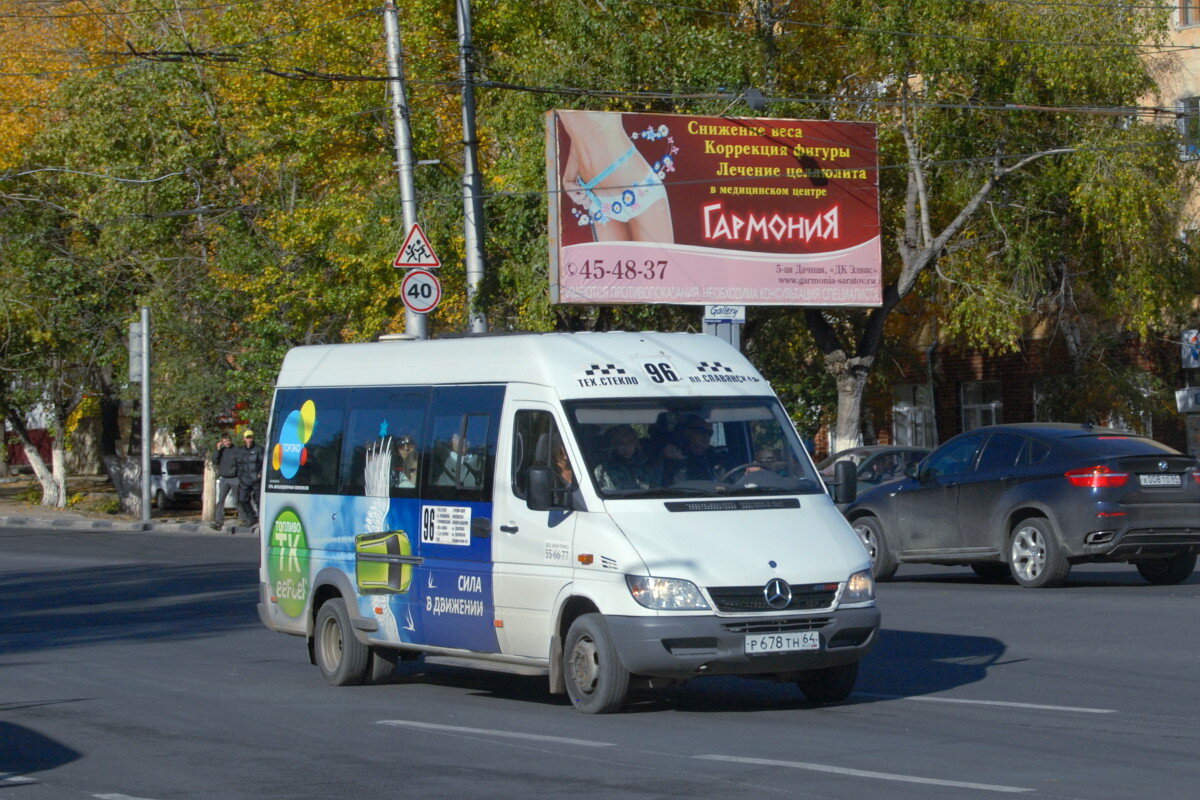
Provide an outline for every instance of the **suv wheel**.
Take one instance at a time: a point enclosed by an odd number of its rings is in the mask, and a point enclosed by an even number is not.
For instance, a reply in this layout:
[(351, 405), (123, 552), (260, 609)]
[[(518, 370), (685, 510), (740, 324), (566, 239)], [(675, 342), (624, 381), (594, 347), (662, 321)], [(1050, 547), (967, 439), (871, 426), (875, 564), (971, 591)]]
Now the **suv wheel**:
[(853, 521), (852, 528), (859, 537), (871, 558), (873, 577), (878, 581), (886, 581), (893, 577), (899, 564), (891, 553), (878, 518), (871, 516), (863, 516)]
[(1014, 527), (1009, 540), (1008, 555), (1010, 571), (1017, 582), (1026, 588), (1050, 588), (1064, 584), (1070, 570), (1070, 564), (1066, 559), (1047, 519), (1038, 517), (1031, 517), (1020, 522)]
[(1178, 584), (1188, 579), (1194, 571), (1198, 555), (1194, 553), (1181, 553), (1165, 559), (1158, 559), (1140, 562), (1135, 564), (1139, 573), (1145, 580), (1154, 585), (1173, 585)]

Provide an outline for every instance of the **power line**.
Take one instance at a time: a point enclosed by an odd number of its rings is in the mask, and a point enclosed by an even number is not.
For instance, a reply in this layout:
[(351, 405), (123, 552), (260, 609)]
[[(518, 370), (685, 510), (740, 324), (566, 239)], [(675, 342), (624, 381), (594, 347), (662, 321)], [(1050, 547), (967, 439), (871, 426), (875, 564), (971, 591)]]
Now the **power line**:
[[(761, 18), (766, 22), (797, 27), (912, 38), (921, 38), (970, 42), (1017, 45), (1034, 45), (1046, 47), (1111, 48), (1145, 49), (1169, 52), (1199, 49), (1200, 45), (1158, 45), (1150, 43), (1106, 42), (1083, 42), (1015, 39), (884, 29), (803, 21), (789, 18), (768, 16)], [(665, 2), (661, 0), (624, 0), (628, 3), (745, 20), (756, 19), (753, 14), (718, 10)]]

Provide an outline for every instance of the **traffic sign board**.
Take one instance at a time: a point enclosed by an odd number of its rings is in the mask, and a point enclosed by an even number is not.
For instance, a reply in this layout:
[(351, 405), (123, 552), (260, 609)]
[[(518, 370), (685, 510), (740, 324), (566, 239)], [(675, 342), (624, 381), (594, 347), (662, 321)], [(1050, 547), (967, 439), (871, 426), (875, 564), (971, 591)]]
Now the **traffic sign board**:
[(397, 268), (413, 268), (434, 269), (440, 267), (441, 263), (419, 223), (414, 223), (392, 265)]
[(436, 308), (440, 301), (442, 290), (440, 282), (434, 274), (425, 270), (415, 269), (408, 273), (403, 280), (401, 290), (403, 302), (408, 309), (416, 313), (427, 313)]

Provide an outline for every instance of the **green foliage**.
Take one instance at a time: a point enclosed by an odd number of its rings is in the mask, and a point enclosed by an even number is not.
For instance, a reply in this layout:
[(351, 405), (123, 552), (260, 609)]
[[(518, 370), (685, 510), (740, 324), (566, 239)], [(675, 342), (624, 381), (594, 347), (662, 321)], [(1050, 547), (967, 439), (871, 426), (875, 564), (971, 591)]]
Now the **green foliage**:
[[(1012, 349), (1039, 324), (1064, 330), (1111, 371), (1113, 349), (1089, 345), (1122, 328), (1146, 335), (1169, 323), (1198, 288), (1196, 262), (1176, 239), (1191, 178), (1174, 154), (1173, 129), (1074, 109), (1131, 106), (1151, 90), (1150, 64), (1131, 43), (1158, 43), (1166, 33), (1167, 13), (1146, 7), (914, 0), (826, 2), (698, 0), (683, 6), (616, 0), (504, 0), (475, 6), (479, 117), (488, 272), (483, 297), (493, 329), (698, 329), (697, 308), (551, 306), (548, 299), (544, 115), (556, 108), (744, 115), (749, 111), (733, 97), (751, 85), (773, 97), (768, 115), (878, 121), (885, 277), (894, 281), (905, 265), (893, 244), (906, 229), (910, 168), (920, 169), (927, 192), (923, 209), (935, 234), (957, 215), (998, 164), (1061, 147), (1072, 152), (1039, 159), (1004, 180), (887, 321), (883, 345), (870, 344), (868, 311), (831, 311), (824, 315), (846, 352), (873, 346), (877, 362), (931, 328), (944, 340), (989, 350)], [(65, 411), (86, 391), (120, 387), (125, 369), (126, 327), (140, 304), (152, 307), (155, 332), (154, 390), (158, 421), (165, 426), (213, 428), (217, 416), (244, 401), (253, 425), (262, 426), (277, 367), (287, 349), (300, 344), (368, 340), (405, 324), (392, 258), (403, 238), (386, 91), (383, 76), (382, 24), (374, 8), (303, 0), (207, 7), (165, 16), (151, 0), (122, 0), (120, 37), (146, 57), (45, 82), (41, 115), (12, 140), (23, 176), (6, 175), (0, 193), (0, 277), (4, 282), (0, 368), (25, 378), (8, 389), (10, 402), (26, 407), (48, 397)], [(466, 319), (457, 46), (453, 8), (443, 1), (407, 0), (401, 14), (415, 157), (432, 163), (415, 169), (420, 219), (443, 261), (444, 301), (429, 320), (432, 333), (461, 330)], [(798, 309), (754, 309), (746, 346), (807, 432), (830, 420), (837, 392)], [(902, 130), (911, 132), (918, 160), (911, 165)]]

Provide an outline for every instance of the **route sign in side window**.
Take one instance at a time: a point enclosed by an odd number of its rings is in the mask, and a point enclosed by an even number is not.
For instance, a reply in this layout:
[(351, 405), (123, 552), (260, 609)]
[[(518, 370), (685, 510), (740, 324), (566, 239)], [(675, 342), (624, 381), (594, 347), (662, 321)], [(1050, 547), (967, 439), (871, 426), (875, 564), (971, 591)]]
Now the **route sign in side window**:
[(340, 389), (282, 389), (276, 392), (268, 450), (264, 458), (264, 469), (267, 475), (267, 490), (298, 493), (336, 494), (338, 490), (338, 476), (343, 436), (343, 415), (348, 391)]

